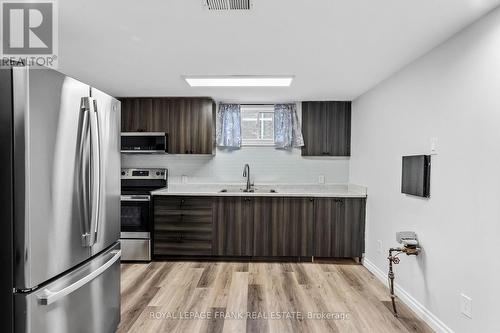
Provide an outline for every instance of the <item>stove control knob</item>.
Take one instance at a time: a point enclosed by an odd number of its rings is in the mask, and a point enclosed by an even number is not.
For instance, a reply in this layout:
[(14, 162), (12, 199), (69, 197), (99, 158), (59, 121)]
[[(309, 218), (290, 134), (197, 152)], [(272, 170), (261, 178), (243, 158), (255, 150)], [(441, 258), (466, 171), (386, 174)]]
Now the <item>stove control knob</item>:
[(125, 176), (125, 171), (122, 171), (121, 174), (123, 176)]
[(158, 177), (160, 174), (160, 172), (157, 171), (156, 174)]

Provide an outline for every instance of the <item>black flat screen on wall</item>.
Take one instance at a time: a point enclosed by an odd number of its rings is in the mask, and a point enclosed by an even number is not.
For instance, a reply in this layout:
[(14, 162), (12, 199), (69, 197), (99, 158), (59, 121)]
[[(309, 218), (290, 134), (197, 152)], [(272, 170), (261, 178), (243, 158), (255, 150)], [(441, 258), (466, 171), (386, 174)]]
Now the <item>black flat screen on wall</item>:
[(413, 156), (403, 156), (402, 161), (402, 185), (401, 189), (402, 193), (412, 195), (423, 197), (430, 197), (430, 175), (431, 159), (430, 155), (415, 155)]

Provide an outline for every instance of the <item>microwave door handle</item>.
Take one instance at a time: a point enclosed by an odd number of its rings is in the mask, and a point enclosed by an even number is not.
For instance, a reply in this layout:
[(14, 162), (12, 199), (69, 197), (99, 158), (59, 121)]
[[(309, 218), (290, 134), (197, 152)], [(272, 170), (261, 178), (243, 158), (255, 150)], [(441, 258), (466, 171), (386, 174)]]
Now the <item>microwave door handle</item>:
[(77, 190), (82, 223), (82, 233), (81, 237), (82, 241), (82, 246), (86, 247), (90, 246), (90, 212), (89, 173), (89, 148), (88, 144), (90, 127), (89, 126), (89, 110), (86, 106), (87, 101), (85, 97), (81, 99), (81, 102), (78, 127), (76, 164), (76, 170), (75, 179)]
[(41, 305), (49, 305), (62, 298), (68, 295), (82, 287), (103, 273), (118, 260), (120, 259), (121, 255), (121, 250), (114, 250), (109, 253), (113, 255), (111, 259), (98, 268), (82, 278), (66, 287), (62, 289), (57, 291), (52, 291), (46, 288), (41, 295), (37, 297)]
[(99, 125), (99, 117), (95, 99), (89, 98), (89, 104), (91, 108), (89, 112), (90, 124), (91, 152), (91, 180), (92, 204), (91, 213), (92, 211), (91, 220), (91, 238), (92, 240), (91, 245), (96, 244), (99, 224), (101, 197), (101, 139)]

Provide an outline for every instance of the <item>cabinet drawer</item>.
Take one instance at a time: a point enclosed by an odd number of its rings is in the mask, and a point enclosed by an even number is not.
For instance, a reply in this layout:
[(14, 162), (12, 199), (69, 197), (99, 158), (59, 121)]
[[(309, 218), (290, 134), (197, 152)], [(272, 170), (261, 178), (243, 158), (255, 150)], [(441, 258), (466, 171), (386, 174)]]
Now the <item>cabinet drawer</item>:
[(156, 256), (197, 256), (210, 256), (212, 252), (212, 246), (211, 241), (184, 241), (169, 241), (155, 242), (154, 248), (154, 252)]
[(156, 200), (155, 209), (155, 213), (161, 214), (167, 211), (175, 211), (179, 210), (186, 211), (212, 211), (212, 197), (169, 197), (158, 197)]
[(155, 238), (156, 241), (165, 242), (183, 242), (210, 241), (211, 243), (212, 237), (211, 233), (203, 232), (176, 231), (169, 232), (158, 232)]
[(180, 222), (189, 223), (212, 223), (212, 210), (198, 210), (194, 211), (178, 210), (164, 210), (166, 211), (156, 212), (155, 217), (157, 223), (182, 223)]
[(212, 233), (212, 223), (198, 223), (200, 222), (195, 223), (173, 222), (168, 223), (156, 223), (155, 228), (155, 234), (168, 233), (188, 233), (192, 234), (201, 233), (205, 233), (211, 235)]
[(212, 249), (212, 237), (211, 224), (210, 229), (206, 228), (199, 228), (195, 229), (191, 228), (186, 228), (182, 225), (173, 225), (169, 224), (163, 226), (157, 230), (155, 230), (154, 243), (154, 251), (155, 255), (207, 255), (211, 255)]

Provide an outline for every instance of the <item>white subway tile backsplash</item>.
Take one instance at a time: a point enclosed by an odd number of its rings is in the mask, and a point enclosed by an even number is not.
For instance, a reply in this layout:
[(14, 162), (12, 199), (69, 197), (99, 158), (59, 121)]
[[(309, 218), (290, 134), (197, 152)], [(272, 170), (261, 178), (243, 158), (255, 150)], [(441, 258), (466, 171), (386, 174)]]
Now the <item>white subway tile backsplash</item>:
[(165, 167), (169, 169), (169, 183), (181, 183), (182, 176), (187, 176), (189, 183), (210, 183), (241, 182), (244, 163), (248, 163), (251, 168), (251, 178), (254, 183), (301, 184), (317, 184), (319, 175), (324, 175), (328, 183), (347, 183), (349, 175), (349, 158), (321, 157), (314, 158), (308, 157), (302, 157), (300, 149), (295, 149), (288, 151), (279, 150), (272, 147), (243, 147), (238, 150), (228, 151), (217, 149), (216, 156), (188, 155), (122, 155), (122, 167)]

